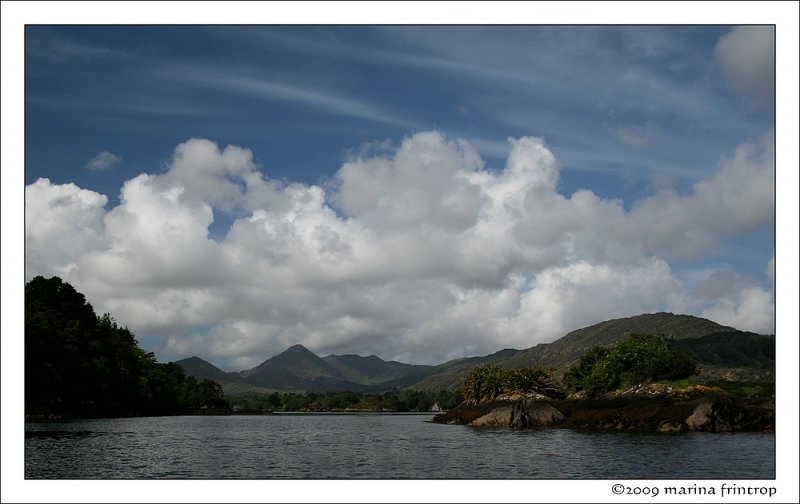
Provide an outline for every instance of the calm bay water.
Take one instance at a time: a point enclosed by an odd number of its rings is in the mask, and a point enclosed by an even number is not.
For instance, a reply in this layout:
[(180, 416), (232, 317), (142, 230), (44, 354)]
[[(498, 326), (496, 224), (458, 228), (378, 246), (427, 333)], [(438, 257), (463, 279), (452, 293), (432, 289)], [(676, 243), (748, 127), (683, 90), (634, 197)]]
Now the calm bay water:
[(774, 434), (751, 434), (582, 432), (564, 429), (537, 429), (518, 431), (503, 429), (479, 429), (430, 423), (431, 415), (397, 414), (279, 414), (260, 416), (203, 416), (157, 417), (26, 423), (25, 474), (30, 479), (483, 479), (770, 479), (775, 477)]

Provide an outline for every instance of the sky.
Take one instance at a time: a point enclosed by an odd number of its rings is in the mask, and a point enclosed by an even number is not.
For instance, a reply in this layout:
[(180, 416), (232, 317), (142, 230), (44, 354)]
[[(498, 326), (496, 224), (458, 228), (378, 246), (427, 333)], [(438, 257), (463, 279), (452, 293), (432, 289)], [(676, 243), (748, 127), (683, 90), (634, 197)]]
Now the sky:
[(425, 365), (551, 342), (570, 331), (609, 319), (662, 311), (699, 316), (740, 330), (775, 333), (775, 30), (769, 25), (598, 25), (450, 26), (434, 25), (220, 26), (28, 25), (25, 30), (25, 279), (58, 275), (85, 295), (98, 314), (109, 313), (163, 363), (196, 355), (230, 372), (249, 369), (298, 342), (319, 355), (354, 353)]

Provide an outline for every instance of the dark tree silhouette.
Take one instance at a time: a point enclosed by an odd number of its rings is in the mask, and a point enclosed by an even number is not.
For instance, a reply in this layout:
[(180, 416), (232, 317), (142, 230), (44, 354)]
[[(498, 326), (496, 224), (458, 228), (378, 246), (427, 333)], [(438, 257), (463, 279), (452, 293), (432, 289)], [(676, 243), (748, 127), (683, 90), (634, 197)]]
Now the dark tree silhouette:
[(83, 295), (57, 277), (48, 279), (38, 276), (25, 285), (25, 390), (26, 412), (33, 414), (49, 413), (71, 416), (118, 416), (187, 413), (202, 407), (219, 409), (228, 407), (219, 384), (210, 380), (199, 383), (187, 378), (179, 365), (158, 363), (153, 354), (142, 350), (128, 327), (120, 327), (108, 313), (98, 317)]

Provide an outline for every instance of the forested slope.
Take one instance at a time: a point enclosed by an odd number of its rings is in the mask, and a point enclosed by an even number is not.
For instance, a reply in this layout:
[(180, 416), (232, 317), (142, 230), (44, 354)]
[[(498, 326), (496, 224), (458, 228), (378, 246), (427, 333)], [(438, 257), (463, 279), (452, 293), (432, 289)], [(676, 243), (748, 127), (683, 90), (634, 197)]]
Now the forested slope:
[(167, 414), (192, 412), (199, 408), (227, 408), (220, 386), (212, 380), (198, 380), (186, 376), (182, 368), (175, 363), (159, 364), (153, 354), (143, 351), (128, 327), (120, 327), (108, 313), (98, 317), (83, 295), (57, 277), (46, 279), (38, 275), (25, 285), (25, 415), (83, 417)]

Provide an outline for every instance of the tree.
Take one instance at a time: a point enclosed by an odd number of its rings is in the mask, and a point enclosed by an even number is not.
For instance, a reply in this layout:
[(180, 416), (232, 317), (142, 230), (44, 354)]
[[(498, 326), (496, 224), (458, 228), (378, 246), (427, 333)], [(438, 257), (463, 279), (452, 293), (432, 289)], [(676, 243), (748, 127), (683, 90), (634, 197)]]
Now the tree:
[(92, 308), (83, 295), (56, 276), (48, 280), (38, 275), (25, 286), (25, 391), (26, 403), (48, 408), (87, 401), (95, 384), (87, 380), (92, 366), (83, 357), (95, 346), (83, 335), (96, 333), (97, 319)]
[(278, 408), (281, 404), (281, 400), (279, 395), (274, 392), (268, 396), (267, 401), (267, 402), (272, 409)]
[(602, 360), (608, 355), (609, 349), (601, 346), (593, 346), (586, 351), (579, 361), (577, 365), (569, 369), (565, 374), (564, 379), (567, 384), (574, 387), (578, 387), (586, 381), (591, 374), (595, 365)]
[(436, 404), (444, 410), (452, 410), (464, 401), (464, 397), (462, 391), (441, 390), (435, 394), (434, 399)]
[(469, 403), (475, 403), (494, 400), (501, 395), (517, 393), (522, 394), (538, 393), (553, 398), (561, 398), (564, 394), (554, 383), (549, 373), (540, 366), (535, 366), (507, 369), (494, 364), (482, 364), (472, 369), (463, 380), (462, 392), (464, 400)]
[(199, 407), (205, 407), (215, 409), (224, 409), (228, 408), (228, 404), (224, 397), (221, 385), (214, 381), (206, 378), (197, 385), (199, 402), (198, 400)]
[(482, 364), (472, 369), (467, 375), (464, 380), (462, 390), (465, 400), (472, 403), (492, 400), (499, 396), (503, 390), (507, 380), (507, 371), (499, 366), (491, 364)]

